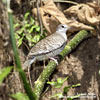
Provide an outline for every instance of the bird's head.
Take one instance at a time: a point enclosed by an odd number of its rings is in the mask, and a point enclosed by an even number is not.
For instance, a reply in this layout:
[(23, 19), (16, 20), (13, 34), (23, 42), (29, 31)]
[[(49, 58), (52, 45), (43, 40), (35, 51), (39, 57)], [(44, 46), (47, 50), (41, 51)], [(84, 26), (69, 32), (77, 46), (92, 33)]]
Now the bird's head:
[(62, 24), (58, 25), (58, 26), (56, 30), (58, 32), (66, 33), (67, 29), (68, 30), (72, 28), (65, 24)]

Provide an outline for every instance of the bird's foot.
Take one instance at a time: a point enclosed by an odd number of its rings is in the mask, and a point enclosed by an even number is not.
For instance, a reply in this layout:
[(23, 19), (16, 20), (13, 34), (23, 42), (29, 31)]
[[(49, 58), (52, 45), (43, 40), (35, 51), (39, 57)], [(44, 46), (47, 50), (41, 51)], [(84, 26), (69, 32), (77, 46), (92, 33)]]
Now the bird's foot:
[(58, 62), (57, 59), (50, 57), (51, 61), (52, 59), (58, 66)]

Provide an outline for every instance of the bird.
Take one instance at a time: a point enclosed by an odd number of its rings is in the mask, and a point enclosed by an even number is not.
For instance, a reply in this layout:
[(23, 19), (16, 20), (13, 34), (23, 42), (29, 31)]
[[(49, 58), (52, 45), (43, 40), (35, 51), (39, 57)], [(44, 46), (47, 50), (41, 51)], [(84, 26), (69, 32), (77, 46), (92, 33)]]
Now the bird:
[(32, 66), (30, 65), (36, 61), (39, 61), (49, 59), (49, 58), (55, 61), (55, 62), (57, 61), (53, 58), (56, 56), (63, 50), (67, 42), (67, 37), (66, 33), (68, 29), (69, 31), (70, 27), (66, 24), (61, 24), (56, 28), (56, 32), (48, 36), (40, 41), (33, 47), (32, 48), (29, 53), (27, 57), (26, 56), (26, 60), (22, 67), (24, 68), (22, 69), (27, 69), (25, 68)]

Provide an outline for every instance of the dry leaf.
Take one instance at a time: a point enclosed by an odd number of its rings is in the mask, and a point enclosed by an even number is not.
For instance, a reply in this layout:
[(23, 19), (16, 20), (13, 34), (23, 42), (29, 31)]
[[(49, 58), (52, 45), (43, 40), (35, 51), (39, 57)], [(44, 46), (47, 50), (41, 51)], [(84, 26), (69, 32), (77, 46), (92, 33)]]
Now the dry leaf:
[[(63, 12), (67, 15), (67, 19), (65, 16), (56, 6), (53, 1), (54, 0), (49, 0), (45, 2), (44, 1), (44, 6), (40, 7), (39, 9), (42, 20), (44, 26), (47, 30), (48, 32), (52, 34), (53, 33), (55, 32), (56, 28), (58, 25), (58, 24), (62, 23), (63, 24), (67, 24), (72, 27), (72, 30), (69, 31), (72, 32), (78, 31), (83, 29), (88, 30), (94, 30), (93, 26), (99, 25), (100, 19), (97, 13), (97, 11), (99, 7), (97, 7), (97, 5), (93, 3), (82, 4), (78, 4), (69, 8)], [(37, 15), (37, 10), (35, 7), (33, 10), (33, 13), (36, 17)]]
[(85, 24), (83, 25), (97, 26), (98, 26), (100, 22), (100, 17), (99, 19), (100, 16), (98, 14), (98, 10), (99, 8), (96, 3), (89, 3), (85, 4), (80, 4), (73, 6), (63, 12), (68, 16), (69, 15), (71, 17), (73, 17), (77, 19), (78, 20), (80, 20), (78, 21)]
[[(40, 12), (42, 19), (43, 24), (45, 28), (46, 28), (49, 33), (51, 33), (55, 32), (56, 28), (58, 25), (58, 24), (62, 23), (65, 24), (70, 21), (68, 20), (67, 20), (65, 16), (56, 6), (53, 2), (52, 0), (47, 0), (49, 1), (44, 2), (44, 6), (42, 7), (40, 7)], [(37, 9), (35, 9), (37, 8), (33, 9), (33, 13), (37, 16)]]

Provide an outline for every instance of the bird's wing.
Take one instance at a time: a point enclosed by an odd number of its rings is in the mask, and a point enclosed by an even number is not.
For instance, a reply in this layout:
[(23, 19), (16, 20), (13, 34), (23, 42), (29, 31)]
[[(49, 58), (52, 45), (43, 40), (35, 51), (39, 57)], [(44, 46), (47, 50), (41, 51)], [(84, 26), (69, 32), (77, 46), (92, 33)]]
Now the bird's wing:
[[(37, 43), (31, 50), (28, 55), (28, 58), (36, 56), (36, 55), (45, 54), (50, 52), (61, 47), (61, 46), (67, 41), (63, 38), (64, 37), (59, 34), (53, 34), (49, 36)], [(29, 56), (30, 56), (30, 57), (29, 57)]]

